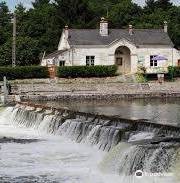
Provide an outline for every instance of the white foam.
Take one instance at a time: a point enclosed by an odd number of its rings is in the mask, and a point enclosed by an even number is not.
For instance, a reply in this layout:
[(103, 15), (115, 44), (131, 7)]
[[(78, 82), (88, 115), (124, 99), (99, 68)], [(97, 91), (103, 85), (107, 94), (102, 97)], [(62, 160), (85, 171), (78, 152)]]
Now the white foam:
[(148, 132), (141, 132), (137, 134), (131, 136), (128, 141), (129, 141), (129, 142), (142, 140), (147, 139), (152, 139), (154, 137), (154, 133)]

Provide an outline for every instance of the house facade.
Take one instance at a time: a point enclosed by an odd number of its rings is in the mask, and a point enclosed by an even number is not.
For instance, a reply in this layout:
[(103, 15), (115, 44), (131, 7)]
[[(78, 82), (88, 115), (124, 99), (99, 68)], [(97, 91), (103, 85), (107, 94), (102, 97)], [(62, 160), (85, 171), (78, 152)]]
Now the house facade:
[[(174, 48), (173, 44), (167, 33), (167, 22), (164, 23), (164, 29), (134, 29), (131, 24), (128, 29), (108, 29), (108, 23), (103, 17), (100, 22), (100, 26), (99, 29), (70, 29), (66, 26), (63, 31), (58, 46), (58, 50), (53, 53), (46, 56), (42, 59), (41, 65), (45, 66), (48, 65), (66, 66), (93, 65), (112, 65), (116, 64), (118, 67), (118, 72), (120, 73), (127, 74), (136, 73), (140, 67), (146, 68), (146, 73), (162, 73), (167, 72), (167, 66), (177, 65), (180, 58), (180, 52)], [(154, 60), (153, 58), (157, 56), (161, 56), (165, 60)]]

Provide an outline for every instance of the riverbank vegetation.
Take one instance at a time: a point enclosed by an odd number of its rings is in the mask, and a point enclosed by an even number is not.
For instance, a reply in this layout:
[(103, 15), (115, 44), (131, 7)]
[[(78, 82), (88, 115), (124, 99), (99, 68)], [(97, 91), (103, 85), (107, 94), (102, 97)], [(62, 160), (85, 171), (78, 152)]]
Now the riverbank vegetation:
[(168, 69), (168, 74), (172, 77), (180, 77), (180, 66), (169, 66)]
[(37, 66), (19, 66), (15, 67), (0, 67), (0, 80), (2, 80), (5, 75), (8, 80), (20, 79), (24, 79), (39, 78), (48, 78), (49, 76), (48, 68), (47, 67)]
[[(53, 2), (49, 0), (35, 0), (32, 4), (31, 8), (27, 10), (22, 4), (17, 5), (15, 10), (17, 18), (17, 65), (30, 65), (39, 64), (40, 61), (44, 52), (47, 54), (57, 49), (58, 44), (62, 29), (67, 24), (71, 28), (98, 28), (99, 26), (97, 23), (102, 16), (108, 18), (110, 28), (127, 28), (128, 24), (132, 24), (135, 28), (161, 28), (165, 19), (168, 23), (168, 32), (176, 47), (180, 47), (180, 7), (174, 5), (168, 0), (147, 0), (145, 6), (141, 7), (130, 0), (98, 0), (100, 1), (92, 0), (54, 0)], [(11, 55), (12, 33), (12, 25), (11, 21), (12, 15), (5, 1), (0, 3), (0, 66), (11, 65)]]
[(69, 78), (86, 77), (109, 77), (116, 76), (117, 69), (117, 65), (105, 66), (95, 65), (97, 66), (72, 66), (58, 67), (57, 70), (57, 76), (61, 78)]
[[(109, 77), (116, 76), (117, 68), (116, 64), (111, 66), (87, 66), (89, 67), (83, 66), (72, 66), (58, 67), (56, 68), (57, 72), (56, 76), (60, 78), (75, 78), (80, 77), (84, 78), (89, 77), (87, 78), (94, 77)], [(0, 67), (0, 80), (3, 80), (3, 78), (5, 75), (8, 80), (23, 79), (43, 78), (49, 78), (49, 72), (47, 67), (39, 66), (18, 66), (14, 67)]]

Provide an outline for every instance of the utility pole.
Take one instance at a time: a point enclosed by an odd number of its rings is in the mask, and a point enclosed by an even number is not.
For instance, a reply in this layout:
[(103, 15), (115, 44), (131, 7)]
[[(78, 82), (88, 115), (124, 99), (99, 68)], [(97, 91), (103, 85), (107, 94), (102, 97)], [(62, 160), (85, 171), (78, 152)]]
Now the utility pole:
[(16, 15), (14, 12), (13, 21), (13, 35), (12, 50), (12, 67), (15, 67), (16, 65)]
[(107, 17), (105, 18), (109, 18), (109, 7), (107, 5), (106, 9), (107, 13), (106, 14)]

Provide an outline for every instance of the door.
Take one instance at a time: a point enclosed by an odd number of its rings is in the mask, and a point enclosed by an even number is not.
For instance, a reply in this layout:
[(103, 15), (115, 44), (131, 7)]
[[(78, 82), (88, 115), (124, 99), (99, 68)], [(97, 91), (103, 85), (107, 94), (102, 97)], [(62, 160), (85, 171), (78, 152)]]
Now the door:
[(180, 58), (178, 61), (178, 66), (180, 66)]
[(118, 73), (124, 73), (125, 71), (125, 66), (123, 57), (116, 57), (116, 64), (118, 67)]

